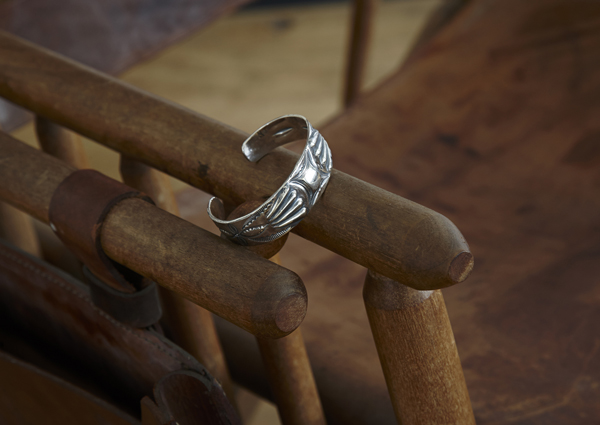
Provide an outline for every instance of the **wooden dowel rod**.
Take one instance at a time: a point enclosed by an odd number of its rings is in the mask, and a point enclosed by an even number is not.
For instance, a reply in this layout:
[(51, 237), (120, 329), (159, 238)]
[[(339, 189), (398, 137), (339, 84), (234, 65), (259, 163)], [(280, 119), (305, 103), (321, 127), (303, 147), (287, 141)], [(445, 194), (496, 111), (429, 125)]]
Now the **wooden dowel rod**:
[(78, 169), (85, 169), (90, 167), (80, 136), (67, 129), (56, 124), (40, 116), (35, 116), (35, 128), (39, 144), (43, 151), (57, 158)]
[(41, 258), (42, 254), (41, 245), (35, 231), (31, 217), (9, 204), (0, 201), (0, 237), (15, 246), (33, 255)]
[(322, 425), (326, 424), (323, 410), (300, 328), (282, 339), (272, 339), (257, 337), (257, 341), (264, 364), (267, 376), (280, 418), (283, 425)]
[(368, 53), (376, 7), (378, 0), (353, 0), (353, 6), (351, 26), (345, 75), (343, 103), (345, 107), (349, 107), (359, 95), (364, 83), (364, 76), (367, 63)]
[[(283, 425), (325, 425), (326, 423), (323, 409), (300, 327), (297, 330), (285, 337), (277, 340), (257, 337), (257, 341), (271, 390)], [(280, 264), (279, 254), (275, 254), (271, 259), (275, 264)]]
[(475, 424), (473, 413), (465, 381), (452, 330), (441, 291), (418, 291), (385, 277), (369, 271), (366, 278), (363, 294), (367, 313), (398, 423), (405, 425), (418, 424), (459, 424), (464, 425)]
[[(290, 173), (299, 157), (295, 154), (280, 147), (255, 164), (248, 161), (241, 153), (240, 145), (247, 135), (223, 124), (140, 90), (6, 33), (0, 32), (0, 55), (4, 63), (0, 70), (0, 95), (15, 103), (89, 138), (156, 168), (217, 196), (229, 204), (238, 205), (245, 201), (271, 196)], [(309, 215), (294, 229), (295, 233), (379, 273), (418, 289), (435, 289), (450, 286), (466, 279), (472, 266), (472, 256), (466, 242), (456, 227), (445, 216), (338, 171), (334, 170), (328, 187)]]
[[(295, 273), (261, 258), (142, 200), (133, 198), (121, 201), (109, 211), (101, 230), (101, 246), (110, 258), (155, 281), (253, 334), (276, 338), (287, 335), (298, 327), (306, 314), (307, 298), (303, 283)], [(0, 198), (44, 222), (48, 223), (48, 209), (53, 193), (61, 182), (76, 169), (7, 135), (0, 132)]]
[[(305, 345), (300, 328), (283, 338), (279, 339), (256, 337), (265, 368), (268, 381), (283, 425), (325, 425), (326, 423), (322, 406), (310, 364)], [(245, 248), (259, 255), (270, 259), (272, 263), (280, 264), (278, 251), (282, 249), (287, 239), (287, 235), (268, 243)], [(231, 220), (251, 212), (260, 206), (263, 202), (255, 200), (247, 202), (237, 207), (227, 218)]]
[[(232, 403), (235, 401), (235, 393), (212, 317), (210, 312), (169, 290), (160, 286), (160, 294), (163, 307), (163, 315), (161, 322), (166, 329), (168, 336), (176, 343), (202, 363), (221, 384)], [(124, 183), (145, 193), (151, 197), (158, 207), (174, 215), (179, 216), (179, 209), (168, 177), (162, 173), (136, 160), (121, 156), (120, 163), (120, 170)]]

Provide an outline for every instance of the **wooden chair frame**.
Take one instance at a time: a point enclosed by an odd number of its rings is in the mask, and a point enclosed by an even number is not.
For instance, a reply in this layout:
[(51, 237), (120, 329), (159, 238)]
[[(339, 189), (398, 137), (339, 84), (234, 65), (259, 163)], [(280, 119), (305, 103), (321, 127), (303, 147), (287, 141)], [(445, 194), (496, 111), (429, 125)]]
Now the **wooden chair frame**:
[[(329, 186), (318, 206), (293, 232), (370, 269), (365, 288), (365, 304), (398, 420), (407, 423), (474, 423), (466, 386), (440, 289), (464, 281), (473, 267), (473, 257), (461, 233), (447, 218), (427, 208), (334, 170)], [(8, 65), (0, 70), (0, 95), (48, 121), (74, 131), (153, 168), (160, 170), (222, 199), (231, 207), (272, 193), (298, 158), (295, 154), (280, 148), (257, 164), (249, 164), (238, 151), (245, 134), (206, 117), (170, 103), (10, 35), (0, 33), (0, 54)], [(102, 247), (109, 257), (252, 333), (272, 338), (283, 337), (297, 328), (304, 316), (300, 313), (278, 322), (278, 306), (293, 296), (299, 312), (306, 311), (306, 299), (301, 281), (292, 273), (213, 236), (144, 202), (128, 199), (112, 209), (102, 229)], [(7, 163), (0, 168), (0, 179), (5, 183), (0, 190), (0, 198), (44, 222), (48, 222), (48, 206), (55, 189), (74, 169), (2, 134), (0, 141)], [(261, 285), (272, 282), (277, 273), (278, 292), (269, 300), (257, 292)], [(214, 278), (198, 282), (197, 275), (205, 268), (222, 269)], [(239, 291), (222, 292), (220, 284), (224, 279)], [(204, 263), (199, 265), (193, 251), (202, 245)], [(227, 268), (219, 267), (225, 253), (231, 257)], [(249, 292), (247, 279), (249, 267), (255, 277)], [(157, 265), (167, 263), (175, 265), (176, 273)], [(43, 168), (46, 178), (41, 184), (36, 175)], [(173, 242), (172, 232), (185, 236)], [(235, 312), (226, 306), (239, 305)]]

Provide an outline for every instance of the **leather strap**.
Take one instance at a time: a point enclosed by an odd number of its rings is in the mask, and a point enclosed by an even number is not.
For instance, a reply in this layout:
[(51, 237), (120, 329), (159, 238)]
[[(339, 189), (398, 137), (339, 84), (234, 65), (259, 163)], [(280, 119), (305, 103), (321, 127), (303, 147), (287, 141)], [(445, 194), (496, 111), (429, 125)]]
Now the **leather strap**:
[(102, 249), (100, 238), (102, 225), (111, 208), (124, 199), (133, 198), (139, 198), (154, 203), (148, 196), (94, 170), (85, 169), (76, 171), (67, 177), (58, 187), (52, 197), (49, 209), (49, 218), (51, 228), (61, 240), (90, 270), (97, 277), (105, 283), (115, 289), (123, 292), (132, 293), (146, 285), (141, 276), (111, 260)]
[(96, 277), (87, 266), (83, 266), (83, 273), (87, 283), (90, 285), (91, 298), (94, 304), (119, 321), (125, 324), (138, 328), (145, 328), (157, 323), (160, 319), (162, 315), (162, 310), (158, 291), (156, 283), (152, 281), (145, 287), (133, 293), (126, 293), (115, 289), (109, 286)]

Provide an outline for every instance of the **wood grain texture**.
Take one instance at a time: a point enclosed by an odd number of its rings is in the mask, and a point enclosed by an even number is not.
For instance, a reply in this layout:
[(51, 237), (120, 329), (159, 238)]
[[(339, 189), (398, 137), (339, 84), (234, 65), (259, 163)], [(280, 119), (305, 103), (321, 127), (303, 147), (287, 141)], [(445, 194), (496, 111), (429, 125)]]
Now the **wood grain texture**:
[(345, 73), (343, 103), (345, 107), (349, 107), (359, 95), (364, 85), (364, 76), (367, 63), (369, 48), (375, 17), (375, 12), (378, 0), (353, 0), (353, 7), (351, 27)]
[(2, 185), (0, 185), (0, 198), (44, 223), (48, 223), (48, 212), (53, 193), (62, 181), (77, 169), (53, 157), (22, 143), (5, 133), (0, 132), (0, 169)]
[[(163, 287), (159, 288), (163, 309), (163, 315), (161, 322), (168, 336), (177, 344), (192, 355), (205, 366), (222, 385), (230, 400), (235, 401), (234, 390), (222, 350), (210, 312), (169, 290)], [(120, 170), (124, 183), (145, 193), (152, 198), (157, 206), (174, 215), (179, 216), (179, 210), (167, 176), (138, 161), (122, 156), (120, 162)]]
[[(306, 313), (307, 300), (304, 285), (296, 274), (229, 243), (185, 221), (142, 200), (128, 199), (114, 206), (107, 215), (101, 230), (101, 246), (110, 258), (149, 278), (253, 333), (276, 338), (289, 334), (300, 325)], [(0, 186), (0, 198), (44, 222), (48, 222), (48, 206), (56, 187), (75, 169), (60, 161), (0, 132), (0, 149), (1, 153), (0, 180), (6, 183)]]
[[(489, 0), (470, 3), (447, 24), (402, 69), (322, 129), (334, 153), (336, 168), (446, 214), (464, 233), (478, 262), (469, 280), (443, 292), (478, 425), (589, 424), (600, 418), (600, 344), (597, 325), (600, 321), (600, 237), (598, 224), (600, 165), (600, 96), (600, 31), (600, 9), (596, 2), (545, 0)], [(329, 423), (396, 424), (362, 301), (365, 269), (292, 235), (282, 253), (282, 263), (302, 276), (310, 296), (309, 310), (302, 329)], [(264, 392), (265, 379), (245, 373), (238, 364), (260, 364), (260, 356), (251, 338), (229, 329), (224, 344), (225, 353), (238, 361), (230, 364), (233, 376)]]
[[(600, 103), (592, 94), (600, 90), (599, 74), (594, 71), (600, 67), (600, 8), (597, 3), (554, 1), (478, 1), (469, 4), (422, 48), (403, 69), (323, 129), (342, 170), (442, 212), (460, 227), (480, 263), (469, 280), (444, 294), (478, 424), (587, 423), (600, 416), (600, 363), (597, 324), (600, 317), (598, 274), (599, 257), (598, 210)], [(322, 294), (332, 291), (324, 281)]]
[(444, 0), (430, 13), (427, 19), (413, 43), (412, 47), (404, 59), (404, 64), (410, 61), (411, 57), (423, 46), (424, 46), (441, 30), (448, 24), (450, 24), (454, 18), (471, 0)]
[[(600, 9), (594, 1), (475, 1), (462, 10), (414, 56), (409, 64), (322, 129), (335, 155), (336, 167), (369, 182), (443, 212), (463, 231), (479, 264), (465, 283), (443, 291), (477, 422), (481, 424), (588, 424), (600, 416), (600, 345), (597, 326), (600, 320), (600, 253), (598, 224), (600, 165), (600, 98), (592, 94), (600, 92)], [(365, 423), (396, 423), (381, 372), (371, 367), (378, 362), (366, 315), (361, 307), (364, 269), (291, 236), (281, 262), (294, 270), (306, 281), (311, 307), (302, 328), (327, 414), (334, 412), (340, 423), (352, 423), (350, 412)], [(259, 354), (236, 345), (240, 358), (253, 358)], [(364, 410), (380, 416), (370, 421)], [(352, 399), (352, 393), (362, 393), (362, 399)], [(256, 388), (263, 388), (264, 381), (257, 380)], [(230, 366), (235, 377), (239, 368)]]
[[(303, 276), (309, 294), (309, 310), (301, 328), (307, 351), (328, 424), (396, 424), (395, 417), (364, 307), (362, 292), (365, 271), (363, 267), (312, 243), (292, 234), (282, 250), (281, 261)], [(235, 381), (265, 398), (275, 400), (270, 388), (263, 360), (255, 337), (218, 318), (216, 323), (232, 375)], [(209, 195), (190, 189), (177, 195), (183, 210), (193, 213), (192, 205), (207, 205)], [(195, 213), (186, 217), (203, 228), (214, 226), (207, 215)]]
[(102, 245), (107, 254), (133, 270), (137, 271), (143, 268), (145, 276), (254, 334), (277, 338), (288, 334), (298, 327), (304, 318), (307, 304), (306, 293), (303, 283), (293, 272), (262, 259), (240, 247), (236, 246), (143, 201), (127, 200), (115, 206), (108, 215), (102, 229)]
[[(255, 164), (248, 162), (238, 149), (246, 135), (208, 118), (172, 104), (6, 34), (0, 37), (0, 51), (9, 65), (0, 69), (0, 95), (68, 128), (185, 181), (232, 204), (271, 195), (289, 174), (297, 159), (297, 155), (280, 148)], [(311, 213), (293, 232), (380, 273), (420, 289), (433, 289), (454, 285), (467, 276), (467, 270), (450, 274), (452, 262), (462, 253), (470, 257), (468, 245), (456, 227), (442, 215), (335, 170), (327, 189)], [(71, 75), (68, 81), (61, 76)], [(143, 110), (145, 114), (131, 114)], [(93, 106), (88, 100), (94, 98)]]
[(302, 336), (301, 330), (298, 329), (286, 337), (277, 340), (262, 338), (257, 338), (258, 344), (265, 367), (266, 373), (282, 424), (287, 425), (322, 425), (326, 423), (323, 410)]
[(417, 291), (385, 277), (369, 272), (366, 277), (364, 289), (364, 300), (371, 328), (398, 422), (404, 425), (419, 424), (451, 424), (462, 425), (475, 424), (473, 413), (459, 357), (443, 297), (440, 291)]

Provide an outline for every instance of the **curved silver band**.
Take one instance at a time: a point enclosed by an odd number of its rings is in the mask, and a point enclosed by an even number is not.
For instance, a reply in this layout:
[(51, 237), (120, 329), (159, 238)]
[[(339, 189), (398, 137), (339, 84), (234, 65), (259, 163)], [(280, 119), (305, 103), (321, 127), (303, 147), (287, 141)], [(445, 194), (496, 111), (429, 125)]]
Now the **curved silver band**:
[(305, 138), (307, 142), (303, 152), (289, 177), (277, 191), (259, 207), (250, 213), (233, 220), (223, 220), (216, 217), (224, 215), (223, 205), (218, 198), (212, 197), (207, 208), (209, 216), (227, 238), (241, 245), (256, 245), (272, 241), (285, 235), (307, 215), (314, 204), (318, 201), (329, 181), (332, 165), (331, 152), (327, 143), (318, 131), (314, 129), (305, 117), (297, 115), (287, 115), (278, 118), (264, 125), (243, 142), (242, 150), (248, 160), (256, 162), (276, 147)]

